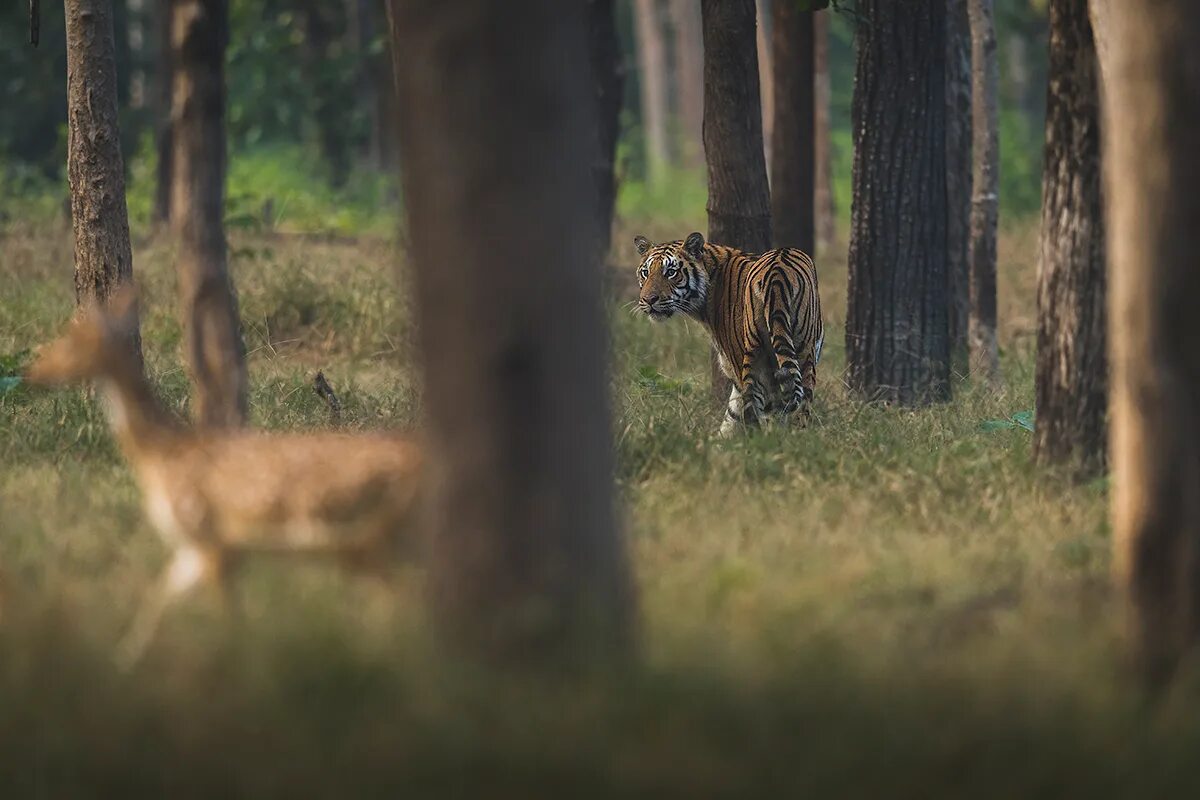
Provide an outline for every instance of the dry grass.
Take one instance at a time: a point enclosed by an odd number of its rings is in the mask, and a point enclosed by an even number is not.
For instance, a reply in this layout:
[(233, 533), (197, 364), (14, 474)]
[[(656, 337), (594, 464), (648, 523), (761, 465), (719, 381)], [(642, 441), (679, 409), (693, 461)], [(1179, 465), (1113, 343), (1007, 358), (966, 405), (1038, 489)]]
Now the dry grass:
[[(639, 580), (644, 656), (638, 667), (579, 684), (472, 673), (435, 655), (422, 622), (418, 571), (393, 596), (319, 569), (253, 568), (242, 588), (249, 619), (231, 631), (204, 602), (177, 614), (141, 672), (123, 677), (108, 667), (107, 651), (165, 554), (138, 512), (135, 489), (86, 393), (0, 395), (0, 562), (8, 598), (0, 638), (0, 784), (11, 797), (145, 793), (183, 795), (550, 794), (901, 796), (1182, 796), (1200, 781), (1191, 756), (1200, 738), (1195, 692), (1184, 687), (1167, 709), (1143, 706), (1121, 673), (1117, 605), (1109, 589), (1105, 484), (1078, 485), (1028, 462), (1029, 435), (1021, 430), (985, 431), (980, 423), (1031, 408), (1036, 230), (1022, 225), (1001, 237), (1002, 390), (958, 382), (953, 404), (918, 412), (861, 407), (843, 391), (844, 258), (821, 259), (829, 347), (820, 371), (816, 426), (802, 434), (773, 431), (725, 444), (710, 437), (719, 418), (706, 404), (707, 345), (693, 324), (652, 325), (622, 309), (626, 273), (613, 275), (613, 382), (619, 489)], [(385, 243), (246, 238), (232, 243), (250, 349), (254, 423), (274, 428), (327, 425), (325, 408), (307, 384), (319, 367), (344, 399), (346, 424), (365, 427), (414, 425), (420, 400), (411, 363), (411, 314), (392, 278), (393, 249)], [(21, 351), (50, 336), (71, 310), (69, 240), (62, 232), (8, 231), (0, 270), (0, 354)], [(144, 240), (134, 256), (146, 292), (144, 334), (150, 372), (170, 405), (186, 411), (168, 247)], [(630, 265), (632, 229), (622, 232), (612, 260)], [(647, 227), (654, 239), (687, 234)]]

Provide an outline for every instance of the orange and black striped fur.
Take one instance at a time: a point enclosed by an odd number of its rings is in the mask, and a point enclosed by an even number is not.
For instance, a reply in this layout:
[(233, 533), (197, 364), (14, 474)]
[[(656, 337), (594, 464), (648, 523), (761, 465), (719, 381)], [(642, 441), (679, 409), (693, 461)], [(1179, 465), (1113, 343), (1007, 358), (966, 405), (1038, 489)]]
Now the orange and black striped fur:
[(811, 257), (799, 249), (783, 248), (756, 255), (705, 242), (701, 233), (693, 233), (684, 240), (654, 245), (640, 235), (633, 240), (642, 259), (638, 271), (640, 289), (639, 308), (653, 320), (663, 320), (680, 311), (702, 323), (711, 335), (723, 371), (733, 384), (720, 434), (730, 435), (738, 424), (755, 425), (769, 412), (777, 409), (782, 416), (806, 422), (815, 389), (817, 367), (824, 339), (816, 270)]

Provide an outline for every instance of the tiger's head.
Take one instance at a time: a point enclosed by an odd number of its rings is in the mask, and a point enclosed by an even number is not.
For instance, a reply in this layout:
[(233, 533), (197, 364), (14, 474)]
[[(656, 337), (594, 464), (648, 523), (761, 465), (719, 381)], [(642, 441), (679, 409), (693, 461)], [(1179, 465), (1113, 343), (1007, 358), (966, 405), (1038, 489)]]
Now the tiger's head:
[(640, 289), (638, 307), (654, 321), (663, 321), (677, 312), (695, 315), (702, 313), (706, 303), (708, 287), (708, 274), (703, 262), (705, 243), (702, 233), (694, 232), (685, 240), (654, 245), (641, 235), (634, 237), (634, 244), (641, 259), (638, 269), (638, 276)]

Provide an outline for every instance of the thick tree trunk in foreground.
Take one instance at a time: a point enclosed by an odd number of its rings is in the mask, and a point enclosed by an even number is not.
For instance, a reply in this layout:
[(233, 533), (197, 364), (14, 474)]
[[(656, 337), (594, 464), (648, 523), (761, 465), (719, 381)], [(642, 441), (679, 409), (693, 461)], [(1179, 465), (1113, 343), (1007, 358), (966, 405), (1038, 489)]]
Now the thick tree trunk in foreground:
[(940, 0), (918, 0), (900, 5), (892, 0), (864, 0), (858, 7), (868, 21), (859, 25), (854, 106), (855, 153), (847, 329), (847, 380), (852, 391), (864, 398), (911, 406), (950, 399), (946, 256), (945, 83), (945, 3)]
[(947, 0), (946, 120), (947, 232), (947, 259), (949, 306), (949, 332), (954, 370), (966, 373), (968, 360), (968, 333), (970, 314), (970, 261), (969, 256), (972, 177), (972, 81), (971, 32), (967, 0)]
[(194, 388), (193, 416), (199, 425), (219, 427), (241, 425), (247, 416), (247, 381), (244, 350), (233, 283), (228, 272), (225, 234), (223, 225), (226, 155), (224, 57), (228, 31), (228, 8), (225, 0), (172, 0), (172, 43), (175, 74), (172, 98), (173, 150), (172, 224), (179, 237), (178, 271), (185, 331), (185, 348)]
[(1195, 256), (1200, 249), (1200, 153), (1195, 140), (1200, 123), (1200, 6), (1190, 0), (1149, 0), (1139, 3), (1111, 3), (1111, 29), (1122, 33), (1110, 39), (1112, 72), (1105, 76), (1105, 145), (1111, 289), (1112, 427), (1115, 556), (1117, 571), (1128, 594), (1134, 648), (1145, 677), (1153, 683), (1165, 681), (1200, 638), (1200, 345), (1200, 317), (1194, 308), (1200, 285)]
[(674, 59), (681, 132), (682, 157), (683, 163), (690, 167), (701, 167), (704, 162), (702, 134), (704, 93), (702, 28), (699, 0), (670, 0), (670, 9), (674, 34)]
[(636, 41), (639, 70), (640, 102), (648, 179), (655, 183), (660, 182), (669, 164), (670, 154), (667, 124), (669, 107), (668, 103), (665, 38), (657, 0), (635, 0)]
[[(400, 106), (401, 156), (425, 368), (431, 549), (429, 582), (434, 613), (448, 640), (474, 652), (516, 659), (565, 653), (576, 645), (598, 646), (607, 654), (625, 644), (632, 605), (627, 567), (613, 509), (612, 465), (600, 272), (594, 259), (566, 257), (591, 235), (594, 104), (577, 102), (591, 91), (583, 6), (550, 0), (465, 0), (452, 4), (431, 0), (389, 0)], [(446, 242), (455, 242), (456, 258), (445, 259)]]
[(1033, 444), (1038, 462), (1072, 464), (1084, 478), (1102, 472), (1106, 462), (1107, 374), (1106, 329), (1106, 270), (1101, 178), (1101, 152), (1099, 80), (1086, 0), (1053, 0), (1050, 6), (1049, 70), (1038, 286), (1038, 348), (1036, 382), (1036, 427)]
[[(109, 3), (91, 3), (86, 0), (66, 0), (68, 131), (68, 172), (74, 240), (75, 283), (76, 299), (79, 304), (106, 300), (120, 284), (133, 281), (133, 272), (118, 119), (113, 23)], [(130, 345), (140, 355), (140, 342), (136, 335)]]
[(970, 270), (970, 306), (969, 337), (971, 374), (995, 381), (999, 376), (997, 329), (997, 242), (999, 174), (998, 93), (998, 72), (993, 7), (993, 0), (969, 0), (972, 53), (972, 146), (974, 163), (969, 252)]
[(836, 238), (837, 214), (834, 188), (831, 107), (831, 92), (829, 58), (829, 26), (830, 12), (816, 14), (814, 39), (815, 125), (814, 145), (815, 151), (815, 204), (817, 249), (819, 255), (824, 256), (833, 245)]
[(814, 19), (817, 12), (799, 10), (790, 0), (780, 0), (773, 5), (773, 24), (771, 40), (774, 77), (775, 117), (772, 132), (771, 190), (773, 241), (775, 247), (797, 247), (812, 255), (815, 249), (815, 187), (816, 183), (815, 142), (815, 51)]
[(615, 172), (615, 153), (619, 130), (619, 117), (622, 101), (623, 76), (621, 72), (619, 42), (616, 28), (614, 0), (587, 0), (588, 18), (588, 40), (593, 92), (596, 103), (596, 137), (597, 151), (593, 164), (593, 176), (595, 200), (596, 241), (595, 250), (602, 264), (609, 251), (616, 193)]
[[(763, 252), (771, 247), (770, 201), (763, 147), (762, 120), (756, 51), (755, 0), (702, 0), (702, 8), (705, 66), (704, 142), (708, 173), (708, 241), (752, 252)], [(714, 353), (712, 375), (714, 401), (721, 405), (727, 401), (729, 384), (717, 367)]]

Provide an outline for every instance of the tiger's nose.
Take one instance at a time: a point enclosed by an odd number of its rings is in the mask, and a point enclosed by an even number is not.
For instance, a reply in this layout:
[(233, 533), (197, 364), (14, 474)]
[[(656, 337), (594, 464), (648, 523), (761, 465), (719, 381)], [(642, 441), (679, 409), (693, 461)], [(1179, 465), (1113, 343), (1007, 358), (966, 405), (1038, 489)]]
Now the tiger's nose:
[(656, 294), (651, 294), (644, 297), (644, 302), (648, 305), (652, 306), (656, 304), (660, 297)]

